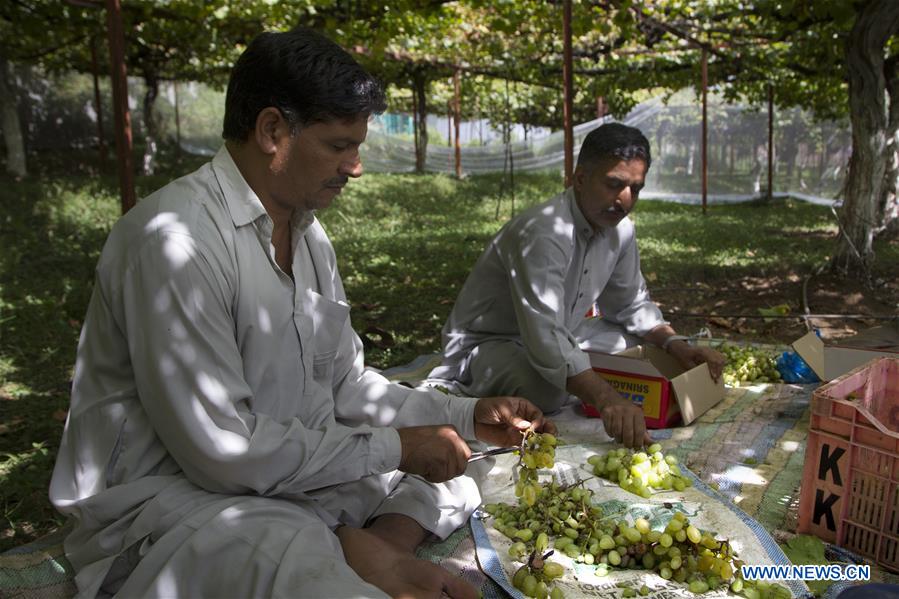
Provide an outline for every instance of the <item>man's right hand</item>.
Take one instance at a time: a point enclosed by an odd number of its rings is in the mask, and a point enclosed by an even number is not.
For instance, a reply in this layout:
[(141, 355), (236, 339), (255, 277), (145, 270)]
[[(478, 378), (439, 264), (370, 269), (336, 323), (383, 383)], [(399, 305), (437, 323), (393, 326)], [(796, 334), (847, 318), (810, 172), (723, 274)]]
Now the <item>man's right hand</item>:
[(635, 448), (651, 444), (652, 440), (646, 429), (643, 409), (622, 397), (615, 389), (596, 372), (590, 369), (567, 379), (567, 390), (599, 411), (607, 434), (625, 446)]
[(461, 437), (452, 425), (435, 425), (402, 428), (398, 429), (402, 446), (402, 456), (399, 470), (420, 476), (430, 482), (437, 483), (444, 482), (462, 474), (467, 469), (467, 461), (471, 454), (469, 446)]
[(651, 444), (652, 440), (647, 431), (642, 407), (635, 404), (625, 399), (608, 399), (603, 407), (599, 409), (603, 424), (607, 434), (627, 447), (636, 448)]

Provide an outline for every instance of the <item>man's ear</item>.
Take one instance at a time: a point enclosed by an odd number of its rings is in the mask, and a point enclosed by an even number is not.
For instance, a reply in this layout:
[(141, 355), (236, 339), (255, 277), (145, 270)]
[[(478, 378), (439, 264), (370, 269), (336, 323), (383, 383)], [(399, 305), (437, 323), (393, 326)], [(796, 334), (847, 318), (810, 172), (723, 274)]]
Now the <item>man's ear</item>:
[(583, 186), (586, 175), (586, 169), (581, 165), (577, 165), (572, 175), (572, 185), (576, 190), (580, 190)]
[(289, 129), (280, 111), (274, 107), (266, 107), (257, 115), (254, 133), (255, 140), (261, 151), (265, 154), (274, 154), (282, 140), (281, 138), (289, 133)]

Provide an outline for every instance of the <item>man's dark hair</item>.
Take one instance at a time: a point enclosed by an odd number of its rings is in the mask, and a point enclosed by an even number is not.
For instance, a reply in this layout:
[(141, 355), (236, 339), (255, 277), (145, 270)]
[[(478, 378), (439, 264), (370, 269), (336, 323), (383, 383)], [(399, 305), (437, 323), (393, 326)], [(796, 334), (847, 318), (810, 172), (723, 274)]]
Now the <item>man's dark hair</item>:
[(346, 51), (326, 37), (308, 28), (299, 27), (287, 32), (265, 32), (256, 37), (238, 59), (232, 70), (227, 90), (222, 135), (224, 139), (243, 142), (254, 128), (259, 114), (265, 107), (275, 107), (281, 112), (293, 131), (308, 124), (338, 119), (348, 119), (382, 113), (386, 108), (385, 94), (381, 83), (362, 68)]
[(651, 161), (651, 155), (649, 142), (639, 129), (618, 123), (607, 123), (591, 131), (584, 139), (578, 157), (578, 166), (591, 167), (606, 159), (614, 159), (626, 161), (637, 159), (644, 160), (648, 171)]

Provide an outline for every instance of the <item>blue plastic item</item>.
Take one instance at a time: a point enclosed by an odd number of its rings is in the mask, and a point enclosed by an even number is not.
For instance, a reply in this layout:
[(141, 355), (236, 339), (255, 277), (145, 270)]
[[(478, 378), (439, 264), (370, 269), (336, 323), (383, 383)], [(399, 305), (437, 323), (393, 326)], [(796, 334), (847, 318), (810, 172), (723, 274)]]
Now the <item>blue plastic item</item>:
[(837, 599), (899, 599), (899, 586), (894, 584), (880, 583), (871, 583), (848, 588), (840, 593)]
[(820, 382), (819, 378), (804, 360), (794, 351), (784, 351), (776, 360), (776, 367), (784, 382), (789, 383), (800, 383), (804, 384)]

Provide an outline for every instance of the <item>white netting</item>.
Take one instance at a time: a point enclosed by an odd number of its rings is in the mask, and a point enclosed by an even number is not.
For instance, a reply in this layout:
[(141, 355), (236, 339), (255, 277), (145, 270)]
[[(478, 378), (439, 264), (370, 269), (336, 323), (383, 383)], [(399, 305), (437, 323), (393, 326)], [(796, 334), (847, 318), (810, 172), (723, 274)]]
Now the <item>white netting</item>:
[[(774, 134), (775, 142), (773, 188), (775, 196), (788, 195), (814, 202), (830, 204), (842, 187), (851, 146), (849, 122), (816, 122), (799, 109), (775, 110)], [(665, 103), (657, 99), (638, 105), (621, 122), (640, 128), (651, 142), (653, 161), (642, 196), (691, 203), (701, 202), (701, 107), (692, 91), (682, 91)], [(724, 104), (711, 96), (708, 111), (708, 199), (712, 202), (736, 202), (767, 195), (768, 111)], [(96, 118), (91, 77), (71, 74), (53, 78), (35, 72), (20, 76), (20, 113), (26, 126), (27, 145), (30, 150), (49, 148), (87, 148), (96, 145)], [(462, 122), (461, 168), (465, 174), (549, 170), (562, 173), (564, 133), (512, 125), (511, 144), (502, 143), (502, 123)], [(197, 84), (179, 84), (177, 93), (181, 148), (191, 153), (211, 155), (219, 146), (225, 93)], [(400, 114), (387, 114), (373, 119), (363, 151), (364, 169), (369, 172), (412, 172), (415, 164), (411, 117)], [(429, 117), (426, 171), (451, 173), (455, 171), (454, 150), (447, 142), (449, 125), (445, 116)], [(176, 138), (175, 87), (165, 83), (155, 104), (161, 140)], [(129, 93), (136, 142), (143, 138), (142, 80), (129, 78)], [(101, 78), (106, 142), (113, 143), (108, 82)], [(575, 126), (575, 157), (585, 135), (610, 117)]]
[[(841, 189), (851, 145), (849, 123), (815, 122), (798, 108), (775, 113), (774, 133), (775, 139), (773, 190), (775, 197), (789, 196), (829, 205)], [(701, 203), (701, 107), (690, 92), (681, 92), (666, 104), (657, 99), (638, 105), (621, 122), (641, 129), (651, 143), (653, 161), (642, 196), (691, 203)], [(760, 197), (767, 190), (768, 113), (741, 106), (730, 106), (712, 101), (708, 110), (708, 200), (715, 202), (739, 202)], [(558, 131), (524, 140), (514, 140), (508, 147), (499, 140), (483, 146), (464, 144), (461, 149), (462, 172), (470, 174), (497, 172), (543, 170), (562, 171), (564, 134)], [(377, 172), (411, 172), (415, 166), (414, 145), (410, 138), (386, 134), (385, 120), (382, 116), (372, 123), (364, 151), (365, 170)], [(426, 170), (433, 172), (455, 173), (454, 147), (432, 143), (427, 148)], [(574, 126), (574, 148), (575, 158), (586, 134), (603, 123), (614, 119), (607, 117)]]

